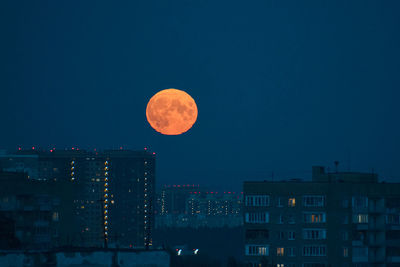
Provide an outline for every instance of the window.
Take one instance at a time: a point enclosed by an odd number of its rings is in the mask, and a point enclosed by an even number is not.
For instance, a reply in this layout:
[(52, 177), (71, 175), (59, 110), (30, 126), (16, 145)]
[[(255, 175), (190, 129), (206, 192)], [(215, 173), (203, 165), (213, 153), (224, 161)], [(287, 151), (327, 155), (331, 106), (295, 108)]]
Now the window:
[(283, 215), (279, 215), (278, 219), (278, 223), (281, 224), (285, 223), (284, 222)]
[(59, 221), (59, 213), (57, 212), (53, 212), (52, 216), (52, 220), (55, 221)]
[(250, 213), (246, 213), (245, 216), (245, 222), (248, 223), (268, 223), (269, 221), (269, 213), (267, 212), (252, 212)]
[(353, 247), (352, 251), (353, 253), (353, 257), (368, 257), (368, 247)]
[(303, 256), (326, 256), (326, 246), (311, 245), (309, 246), (304, 246), (303, 249)]
[(286, 265), (282, 264), (277, 264), (276, 267), (284, 267)]
[(326, 229), (303, 229), (303, 239), (308, 240), (321, 240), (326, 239)]
[(278, 238), (282, 240), (285, 239), (285, 233), (281, 231), (278, 233)]
[(342, 202), (342, 207), (344, 208), (348, 208), (349, 204), (349, 203), (348, 199), (343, 199)]
[(347, 231), (343, 231), (342, 234), (342, 240), (347, 241), (348, 239), (348, 232)]
[(349, 218), (348, 220), (348, 215), (344, 215), (342, 218), (342, 223), (344, 224), (348, 224)]
[(347, 247), (343, 247), (343, 257), (348, 257), (348, 252), (349, 252)]
[(353, 223), (368, 223), (368, 214), (356, 214), (354, 215), (353, 216)]
[(277, 247), (277, 256), (284, 256), (284, 248), (282, 247)]
[(289, 231), (288, 234), (288, 240), (295, 240), (295, 232), (293, 231)]
[(278, 197), (278, 207), (283, 207), (283, 198), (282, 197)]
[(291, 224), (295, 224), (296, 222), (295, 217), (292, 213), (291, 215), (289, 215), (288, 219), (288, 223)]
[(387, 214), (386, 217), (386, 223), (388, 224), (392, 224), (399, 225), (400, 223), (400, 214)]
[(269, 237), (269, 230), (256, 230), (250, 229), (252, 230), (246, 230), (246, 235), (245, 233), (246, 239), (268, 239)]
[(287, 256), (292, 257), (296, 256), (295, 253), (296, 255), (296, 251), (295, 247), (288, 247), (287, 249), (286, 247)]
[(296, 203), (295, 198), (289, 198), (288, 201), (288, 206), (291, 207), (295, 207), (295, 203), (296, 205), (295, 201)]
[(319, 195), (305, 195), (307, 196), (303, 196), (303, 206), (306, 207), (324, 207), (325, 203), (325, 196)]
[(245, 246), (245, 254), (251, 256), (260, 256), (258, 255), (264, 256), (268, 256), (269, 254), (269, 246), (267, 245), (254, 245), (250, 244)]
[(248, 206), (257, 206), (264, 207), (269, 206), (269, 195), (247, 195), (245, 199), (245, 205)]
[(352, 207), (357, 210), (358, 209), (364, 209), (368, 207), (368, 198), (366, 197), (361, 196), (357, 196), (352, 198)]
[(307, 212), (303, 213), (303, 222), (308, 223), (325, 223), (326, 221), (326, 214), (323, 212), (319, 213), (315, 212)]

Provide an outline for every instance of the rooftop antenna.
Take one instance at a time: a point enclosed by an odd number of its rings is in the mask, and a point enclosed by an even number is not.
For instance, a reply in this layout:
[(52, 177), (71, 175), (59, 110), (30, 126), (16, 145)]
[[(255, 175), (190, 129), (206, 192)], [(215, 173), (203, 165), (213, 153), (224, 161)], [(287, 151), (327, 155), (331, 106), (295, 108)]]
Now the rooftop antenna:
[(339, 161), (334, 161), (335, 167), (335, 172), (338, 173), (338, 169)]
[(348, 155), (348, 170), (350, 173), (351, 169), (351, 153), (349, 150)]

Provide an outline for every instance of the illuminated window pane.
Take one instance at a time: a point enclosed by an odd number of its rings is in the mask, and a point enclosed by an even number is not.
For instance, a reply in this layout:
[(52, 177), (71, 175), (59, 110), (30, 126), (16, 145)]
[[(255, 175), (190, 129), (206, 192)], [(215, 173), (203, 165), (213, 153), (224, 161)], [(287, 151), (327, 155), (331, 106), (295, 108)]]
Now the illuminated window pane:
[(296, 202), (295, 198), (289, 198), (288, 202), (288, 206), (291, 207), (295, 207)]

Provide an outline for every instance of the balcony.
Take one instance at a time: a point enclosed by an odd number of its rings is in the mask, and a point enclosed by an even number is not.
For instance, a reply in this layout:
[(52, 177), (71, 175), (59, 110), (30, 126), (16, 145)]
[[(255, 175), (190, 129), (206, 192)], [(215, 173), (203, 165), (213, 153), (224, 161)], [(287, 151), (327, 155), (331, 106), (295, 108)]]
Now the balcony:
[(364, 255), (366, 256), (353, 256), (352, 258), (352, 262), (369, 262), (369, 260), (368, 255)]
[(400, 225), (398, 224), (387, 224), (386, 226), (386, 230), (400, 230)]
[(360, 224), (356, 224), (356, 229), (359, 230), (368, 230), (369, 226), (368, 223), (358, 223)]
[(352, 242), (352, 246), (356, 246), (356, 247), (360, 246), (364, 246), (364, 242), (360, 240), (353, 240)]
[(40, 210), (41, 211), (50, 211), (52, 210), (52, 206), (49, 204), (42, 204), (42, 206), (41, 204), (39, 208)]
[(49, 221), (42, 220), (38, 220), (34, 222), (34, 227), (49, 227), (50, 223), (49, 225)]
[(400, 263), (400, 256), (388, 256), (387, 258), (387, 262), (392, 263)]

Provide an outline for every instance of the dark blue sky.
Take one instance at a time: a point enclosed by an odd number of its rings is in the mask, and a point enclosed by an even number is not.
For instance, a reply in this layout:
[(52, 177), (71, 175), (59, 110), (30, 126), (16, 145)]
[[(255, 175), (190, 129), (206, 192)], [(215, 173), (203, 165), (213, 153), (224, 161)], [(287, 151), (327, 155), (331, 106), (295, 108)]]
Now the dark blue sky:
[[(158, 153), (158, 183), (195, 183), (239, 187), (242, 181), (269, 178), (273, 170), (276, 177), (309, 177), (312, 165), (320, 164), (332, 167), (334, 159), (341, 161), (341, 169), (368, 171), (373, 169), (386, 179), (400, 178), (400, 151), (399, 101), (400, 91), (400, 1), (324, 1), (283, 1), (279, 0), (247, 1), (182, 0), (166, 1), (10, 1), (0, 2), (0, 63), (1, 115), (0, 148), (13, 148), (19, 146), (60, 147), (109, 148), (122, 146), (135, 149), (147, 146)], [(166, 88), (176, 88), (187, 91), (196, 100), (199, 110), (198, 121), (188, 133), (180, 136), (163, 136), (154, 131), (146, 121), (145, 108), (148, 100), (155, 92)]]

